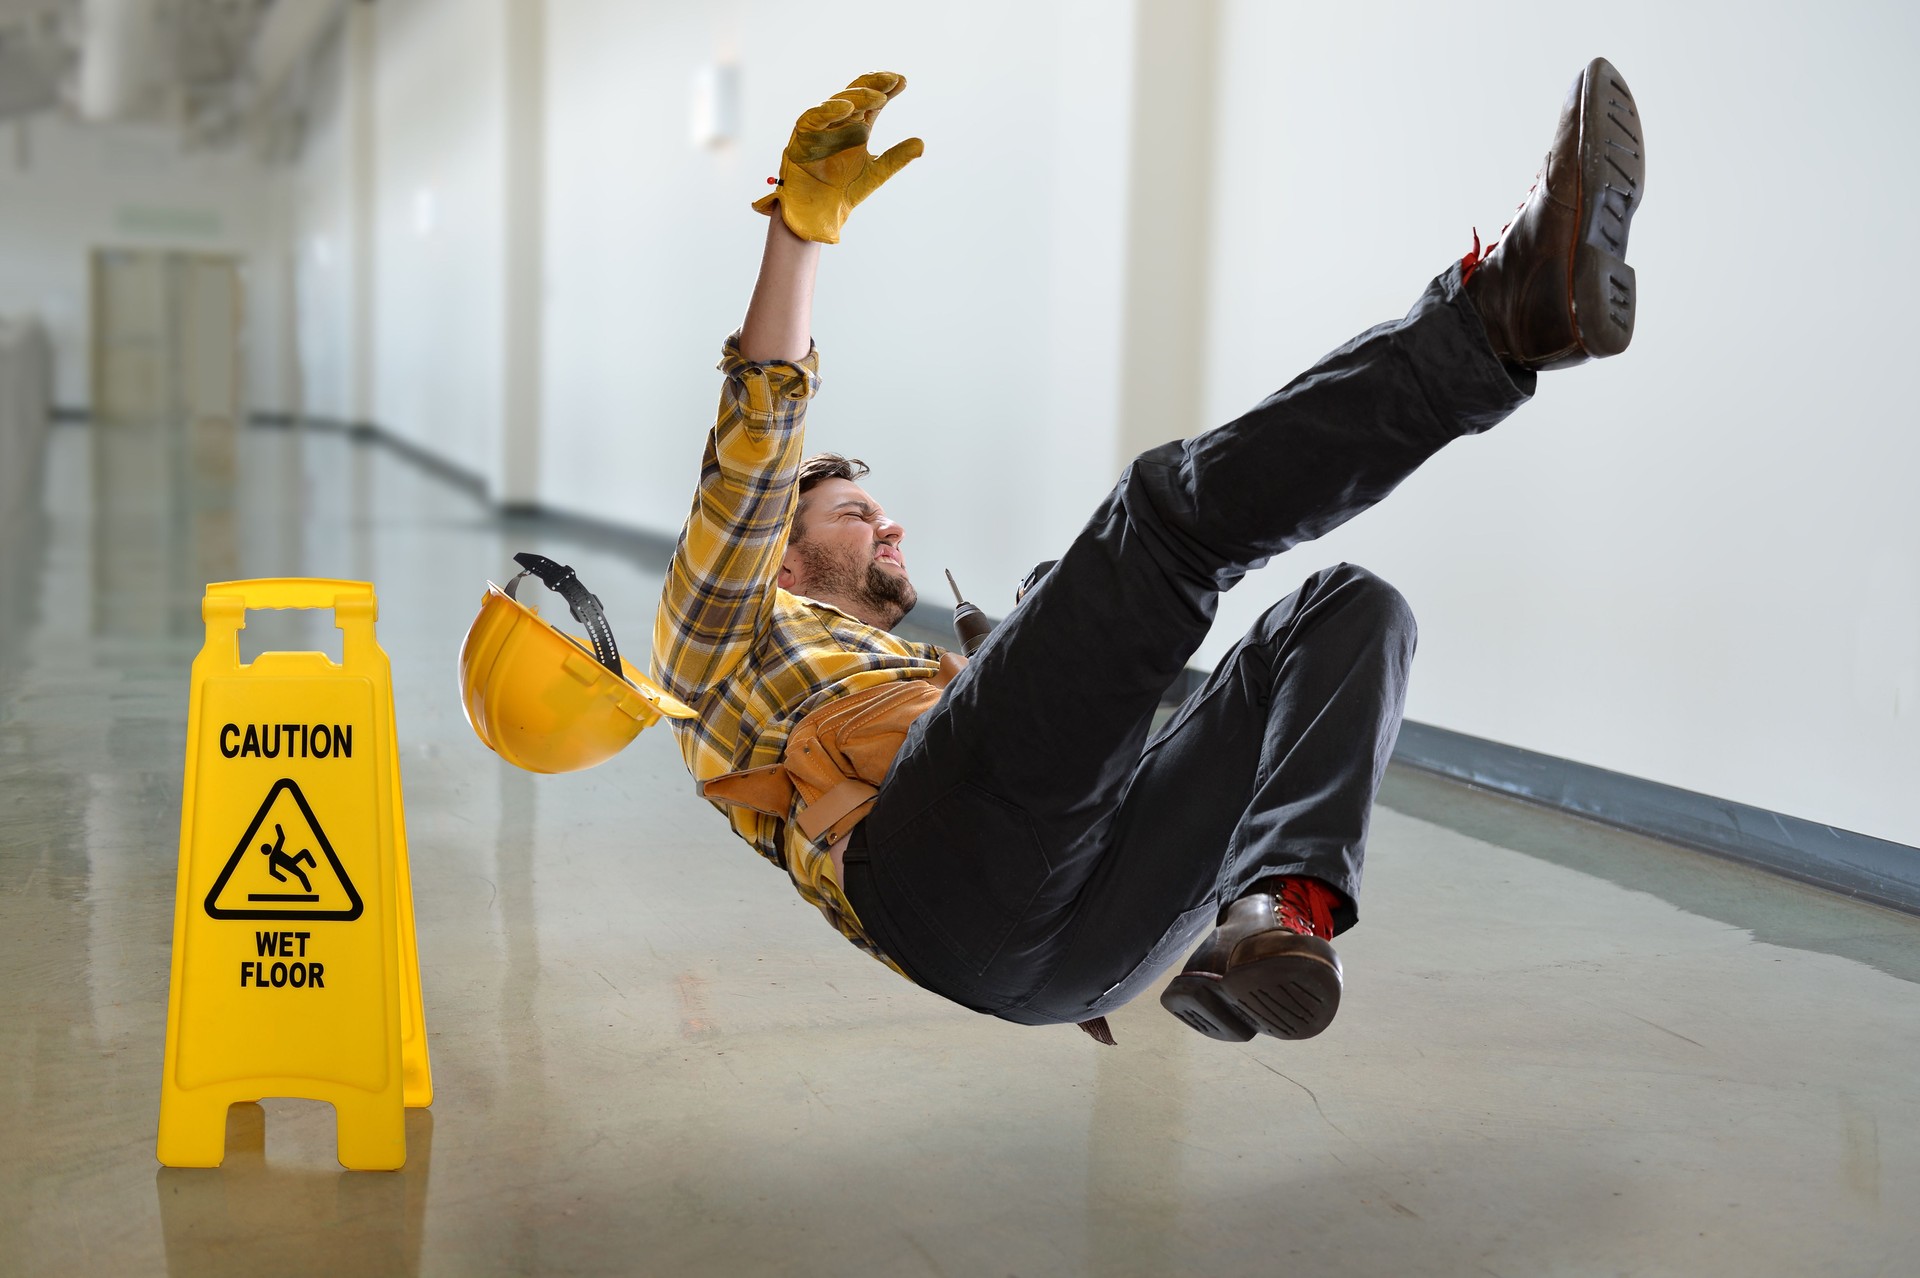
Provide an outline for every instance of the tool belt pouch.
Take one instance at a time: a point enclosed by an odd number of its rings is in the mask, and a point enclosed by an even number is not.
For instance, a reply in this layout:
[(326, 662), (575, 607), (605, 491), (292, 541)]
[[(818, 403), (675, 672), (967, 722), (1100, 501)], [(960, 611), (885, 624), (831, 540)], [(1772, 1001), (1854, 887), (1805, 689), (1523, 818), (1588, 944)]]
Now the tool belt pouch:
[(871, 810), (879, 789), (913, 722), (937, 704), (950, 680), (965, 665), (964, 659), (947, 653), (935, 678), (895, 681), (843, 697), (807, 715), (790, 734), (780, 763), (719, 776), (700, 784), (700, 793), (709, 800), (746, 807), (792, 821), (812, 843), (835, 843)]

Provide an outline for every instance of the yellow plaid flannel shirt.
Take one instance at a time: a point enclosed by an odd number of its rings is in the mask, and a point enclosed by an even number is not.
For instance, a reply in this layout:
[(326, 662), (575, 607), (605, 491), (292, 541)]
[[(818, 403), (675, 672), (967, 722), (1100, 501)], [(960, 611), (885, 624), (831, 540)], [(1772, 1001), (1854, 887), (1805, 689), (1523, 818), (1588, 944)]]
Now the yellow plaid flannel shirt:
[[(670, 563), (654, 630), (654, 678), (698, 712), (697, 720), (671, 720), (689, 770), (698, 781), (779, 761), (792, 728), (808, 713), (840, 697), (895, 680), (933, 676), (942, 650), (866, 625), (835, 607), (779, 589), (775, 580), (796, 506), (806, 407), (818, 387), (817, 350), (798, 361), (750, 362), (740, 354), (737, 333), (726, 340), (719, 369), (725, 375), (716, 422), (705, 450), (698, 492)], [(793, 823), (740, 807), (717, 804), (738, 834), (769, 860), (787, 870), (799, 893), (855, 944), (886, 961), (865, 934), (834, 875), (827, 846), (810, 843)]]

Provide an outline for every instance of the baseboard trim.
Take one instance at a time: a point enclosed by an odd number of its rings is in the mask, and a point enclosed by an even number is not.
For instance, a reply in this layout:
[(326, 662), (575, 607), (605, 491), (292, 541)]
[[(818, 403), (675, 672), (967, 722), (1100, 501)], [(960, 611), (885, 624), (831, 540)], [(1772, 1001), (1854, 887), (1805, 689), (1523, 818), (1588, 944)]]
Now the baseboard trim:
[[(510, 528), (539, 526), (542, 531), (556, 531), (592, 545), (626, 553), (641, 562), (665, 571), (677, 541), (677, 536), (660, 533), (592, 516), (561, 510), (540, 503), (515, 502), (496, 505), (496, 509), (504, 525)], [(528, 545), (525, 549), (538, 550), (538, 545)]]
[[(1920, 914), (1920, 849), (1412, 721), (1403, 723), (1393, 761), (1477, 788), (1760, 868), (1825, 889), (1905, 912)], [(543, 533), (562, 532), (663, 568), (674, 546), (674, 537), (534, 503), (516, 503), (494, 507), (506, 528), (524, 528), (532, 545)], [(485, 499), (483, 478), (405, 440), (375, 423), (258, 413), (254, 425), (340, 431), (382, 445), (424, 469)], [(952, 607), (922, 601), (896, 629), (907, 638), (953, 647)], [(1165, 691), (1162, 706), (1177, 705), (1205, 682), (1210, 672), (1190, 667)]]
[(253, 412), (248, 415), (248, 426), (259, 429), (302, 429), (344, 434), (385, 447), (420, 468), (482, 500), (486, 499), (486, 483), (481, 475), (449, 461), (438, 454), (422, 447), (373, 422), (280, 413)]
[(1393, 761), (1479, 788), (1753, 866), (1832, 891), (1905, 912), (1920, 914), (1920, 849), (1408, 720), (1403, 724)]

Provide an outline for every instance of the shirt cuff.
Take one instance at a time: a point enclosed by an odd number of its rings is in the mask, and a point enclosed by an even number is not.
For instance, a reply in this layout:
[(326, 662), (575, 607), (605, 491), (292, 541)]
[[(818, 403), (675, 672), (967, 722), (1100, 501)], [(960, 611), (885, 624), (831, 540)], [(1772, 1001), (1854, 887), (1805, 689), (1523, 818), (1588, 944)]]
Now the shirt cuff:
[(736, 332), (725, 339), (721, 361), (717, 366), (737, 392), (742, 408), (748, 415), (761, 418), (771, 417), (781, 406), (810, 399), (819, 389), (818, 348), (810, 341), (808, 354), (799, 361), (780, 360), (757, 362), (746, 359), (739, 348), (740, 333)]

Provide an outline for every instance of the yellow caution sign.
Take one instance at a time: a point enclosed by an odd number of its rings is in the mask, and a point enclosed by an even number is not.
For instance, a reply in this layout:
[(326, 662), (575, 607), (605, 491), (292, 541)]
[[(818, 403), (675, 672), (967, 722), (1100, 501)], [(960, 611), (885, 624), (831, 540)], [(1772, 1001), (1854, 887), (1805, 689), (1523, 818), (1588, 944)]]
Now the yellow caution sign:
[[(403, 817), (389, 662), (373, 638), (378, 603), (368, 583), (315, 579), (274, 579), (211, 584), (202, 603), (207, 636), (192, 671), (166, 1049), (157, 1154), (167, 1166), (211, 1167), (223, 1161), (227, 1106), (271, 1096), (322, 1099), (336, 1109), (338, 1161), (350, 1169), (395, 1169), (405, 1162), (404, 1107), (430, 1105), (431, 1089)], [(343, 638), (341, 664), (317, 652), (268, 652), (242, 665), (238, 640), (248, 609), (332, 609)]]

